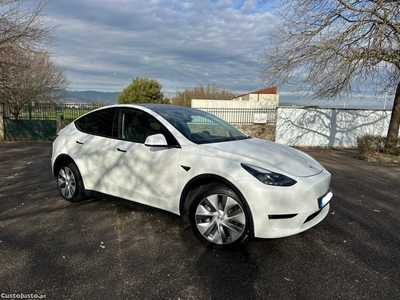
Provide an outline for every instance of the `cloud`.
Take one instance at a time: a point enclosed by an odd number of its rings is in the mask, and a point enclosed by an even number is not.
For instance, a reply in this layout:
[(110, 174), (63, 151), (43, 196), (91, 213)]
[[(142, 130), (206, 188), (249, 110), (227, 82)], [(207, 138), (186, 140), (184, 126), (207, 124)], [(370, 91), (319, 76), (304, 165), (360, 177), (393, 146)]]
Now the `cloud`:
[(96, 89), (106, 91), (119, 91), (131, 82), (132, 78), (138, 76), (158, 79), (167, 90), (190, 88), (199, 84), (215, 83), (224, 88), (230, 89), (237, 93), (250, 91), (259, 87), (256, 70), (257, 62), (254, 56), (268, 45), (267, 38), (278, 19), (261, 4), (260, 12), (247, 13), (250, 7), (256, 8), (258, 4), (226, 0), (214, 1), (201, 0), (191, 1), (171, 1), (157, 0), (147, 1), (107, 0), (84, 0), (52, 1), (46, 8), (47, 19), (58, 25), (55, 33), (58, 37), (58, 45), (52, 49), (61, 64), (65, 66), (72, 84), (71, 89)]
[(242, 7), (241, 8), (242, 11), (248, 13), (254, 12), (257, 8), (257, 0), (245, 0)]
[[(122, 91), (136, 76), (158, 79), (163, 85), (163, 90), (167, 95), (175, 93), (176, 89), (181, 90), (203, 84), (214, 83), (237, 94), (245, 93), (267, 87), (258, 77), (257, 69), (258, 65), (256, 56), (271, 45), (269, 37), (279, 20), (266, 1), (246, 0), (197, 0), (189, 1), (167, 0), (84, 0), (52, 1), (45, 7), (46, 19), (54, 24), (59, 24), (55, 32), (59, 43), (51, 49), (60, 65), (65, 66), (69, 78), (72, 83), (70, 90)], [(284, 86), (279, 88), (282, 101), (298, 101), (296, 87)], [(362, 101), (352, 100), (355, 105), (372, 104), (376, 99), (366, 99)]]

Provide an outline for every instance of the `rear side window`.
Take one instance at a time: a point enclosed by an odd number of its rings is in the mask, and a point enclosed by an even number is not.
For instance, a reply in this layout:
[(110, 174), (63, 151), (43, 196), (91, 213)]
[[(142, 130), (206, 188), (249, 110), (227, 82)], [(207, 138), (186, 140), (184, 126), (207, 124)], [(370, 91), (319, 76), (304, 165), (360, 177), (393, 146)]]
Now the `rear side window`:
[(117, 108), (107, 108), (109, 109), (104, 109), (90, 113), (74, 122), (76, 127), (81, 131), (91, 134), (104, 136), (108, 137), (112, 137), (114, 130), (116, 133), (116, 129), (114, 126), (114, 119), (116, 114)]

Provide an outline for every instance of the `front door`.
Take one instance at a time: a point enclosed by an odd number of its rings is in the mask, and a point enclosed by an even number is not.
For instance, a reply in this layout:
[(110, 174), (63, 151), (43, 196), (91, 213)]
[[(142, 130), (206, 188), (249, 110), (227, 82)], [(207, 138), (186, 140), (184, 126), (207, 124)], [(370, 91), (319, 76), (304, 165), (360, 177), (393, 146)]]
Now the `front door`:
[[(119, 125), (119, 136), (118, 145), (116, 150), (118, 158), (114, 170), (114, 174), (116, 190), (119, 197), (160, 208), (175, 213), (179, 213), (179, 209), (177, 204), (179, 200), (177, 184), (176, 184), (179, 167), (179, 157), (181, 150), (177, 142), (167, 129), (157, 120), (152, 116), (147, 113), (136, 109), (124, 108), (120, 110)], [(162, 133), (168, 141), (169, 147), (151, 147), (145, 146), (144, 142), (149, 135)]]

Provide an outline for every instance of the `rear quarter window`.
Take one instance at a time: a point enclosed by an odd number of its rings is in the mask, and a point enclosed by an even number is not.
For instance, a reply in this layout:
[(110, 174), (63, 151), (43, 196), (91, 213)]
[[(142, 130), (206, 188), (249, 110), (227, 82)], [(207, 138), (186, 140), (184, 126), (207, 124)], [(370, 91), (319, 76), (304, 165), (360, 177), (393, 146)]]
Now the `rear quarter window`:
[(91, 134), (104, 136), (109, 137), (113, 137), (114, 121), (114, 117), (116, 112), (116, 108), (110, 108), (108, 109), (104, 109), (90, 113), (79, 119), (75, 122), (75, 126), (81, 131)]

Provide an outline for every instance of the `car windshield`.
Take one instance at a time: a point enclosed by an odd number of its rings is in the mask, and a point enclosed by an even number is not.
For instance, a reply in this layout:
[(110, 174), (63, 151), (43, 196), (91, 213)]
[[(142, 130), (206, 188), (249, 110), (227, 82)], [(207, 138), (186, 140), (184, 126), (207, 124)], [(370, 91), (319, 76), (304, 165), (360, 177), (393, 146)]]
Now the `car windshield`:
[(152, 106), (146, 106), (156, 112), (164, 118), (170, 123), (187, 138), (191, 141), (198, 144), (213, 143), (238, 140), (246, 139), (251, 137), (244, 134), (228, 123), (221, 119), (213, 115), (206, 112), (190, 108), (169, 105), (167, 106), (156, 105)]

